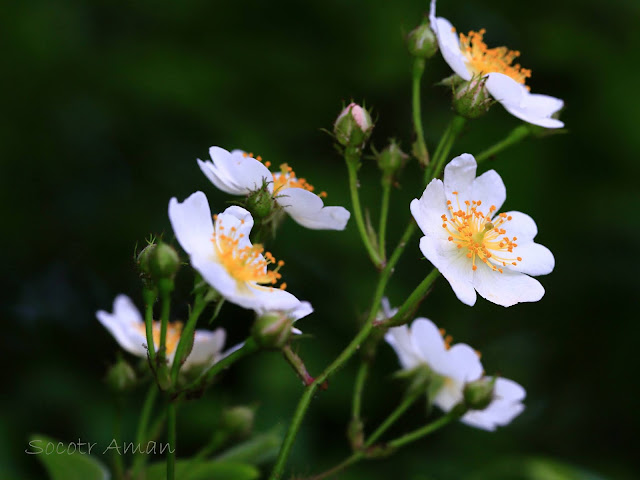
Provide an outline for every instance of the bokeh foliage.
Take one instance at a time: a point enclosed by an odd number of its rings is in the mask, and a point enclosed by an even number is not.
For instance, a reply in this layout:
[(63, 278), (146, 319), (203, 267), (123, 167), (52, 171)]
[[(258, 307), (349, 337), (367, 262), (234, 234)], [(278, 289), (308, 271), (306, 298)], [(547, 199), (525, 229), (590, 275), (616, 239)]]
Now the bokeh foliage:
[[(196, 167), (195, 157), (206, 158), (209, 144), (254, 151), (275, 164), (287, 161), (313, 184), (329, 193), (328, 203), (348, 206), (345, 168), (325, 133), (345, 100), (365, 100), (378, 115), (373, 141), (380, 148), (391, 135), (410, 148), (410, 61), (401, 36), (419, 22), (428, 7), (426, 1), (206, 2), (30, 0), (4, 4), (0, 35), (3, 52), (3, 113), (0, 119), (0, 210), (3, 228), (2, 345), (4, 373), (0, 435), (0, 478), (41, 478), (45, 472), (24, 450), (33, 431), (69, 441), (79, 438), (107, 445), (112, 436), (113, 402), (101, 379), (116, 354), (116, 343), (94, 318), (95, 309), (110, 308), (113, 297), (122, 291), (139, 300), (139, 287), (131, 259), (135, 245), (151, 232), (171, 234), (166, 212), (168, 200), (202, 189), (219, 210), (228, 199), (212, 187)], [(463, 31), (485, 27), (487, 42), (522, 50), (522, 63), (533, 70), (532, 89), (566, 99), (564, 118), (571, 134), (522, 143), (490, 163), (504, 177), (508, 193), (506, 208), (529, 212), (539, 224), (539, 240), (556, 254), (557, 270), (542, 282), (548, 291), (542, 302), (503, 309), (482, 300), (472, 309), (457, 302), (446, 282), (440, 282), (420, 311), (461, 340), (482, 349), (485, 367), (521, 382), (528, 389), (527, 410), (513, 425), (493, 435), (458, 425), (400, 452), (394, 459), (359, 465), (342, 478), (405, 478), (418, 480), (498, 477), (492, 464), (529, 456), (560, 459), (612, 478), (632, 478), (638, 428), (634, 343), (638, 337), (636, 237), (640, 234), (638, 208), (640, 94), (637, 90), (640, 4), (635, 0), (596, 1), (544, 0), (525, 2), (440, 0), (439, 11)], [(314, 304), (317, 312), (300, 324), (314, 339), (302, 342), (298, 349), (312, 371), (319, 371), (347, 342), (367, 304), (374, 274), (360, 245), (353, 221), (345, 233), (307, 231), (288, 221), (270, 249), (288, 262), (284, 272), (290, 291)], [(224, 394), (214, 393), (179, 416), (180, 453), (188, 454), (208, 437), (211, 417), (222, 404), (259, 402), (259, 431), (286, 424), (302, 389), (298, 381), (278, 355), (265, 353), (234, 368), (219, 382)], [(354, 367), (353, 361), (314, 402), (290, 461), (294, 472), (304, 475), (327, 467), (347, 453), (345, 434)], [(384, 346), (365, 396), (365, 416), (371, 426), (384, 417), (400, 396), (402, 387), (390, 377), (398, 362)], [(448, 91), (432, 85), (450, 72), (438, 56), (428, 65), (424, 90), (426, 137), (432, 149), (449, 118)], [(481, 120), (471, 122), (453, 153), (478, 153), (518, 123), (498, 106)], [(392, 303), (399, 303), (427, 271), (414, 239), (388, 290)], [(392, 245), (408, 218), (408, 202), (421, 193), (416, 164), (410, 165), (392, 201), (390, 240)], [(228, 306), (223, 317), (232, 343), (243, 338), (252, 319), (247, 312)], [(373, 165), (364, 165), (361, 181), (365, 203), (377, 212), (379, 179)], [(132, 438), (141, 390), (127, 403), (125, 434)], [(184, 316), (190, 277), (182, 271), (175, 312)], [(414, 419), (423, 416), (421, 405), (411, 412)], [(511, 479), (521, 467), (506, 467)], [(410, 416), (395, 431), (409, 427)]]

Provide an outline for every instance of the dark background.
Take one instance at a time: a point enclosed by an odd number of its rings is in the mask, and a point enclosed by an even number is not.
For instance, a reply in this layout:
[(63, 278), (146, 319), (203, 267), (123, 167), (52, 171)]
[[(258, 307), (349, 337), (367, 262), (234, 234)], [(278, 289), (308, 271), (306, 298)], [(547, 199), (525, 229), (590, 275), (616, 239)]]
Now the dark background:
[[(206, 158), (210, 144), (256, 152), (275, 164), (289, 162), (299, 174), (329, 194), (328, 204), (349, 206), (345, 166), (320, 128), (330, 128), (344, 101), (366, 101), (378, 116), (372, 143), (381, 148), (392, 135), (410, 149), (410, 61), (402, 39), (428, 9), (427, 1), (220, 2), (92, 1), (36, 0), (4, 4), (0, 35), (3, 57), (0, 127), (0, 211), (2, 222), (2, 410), (0, 429), (0, 478), (44, 478), (44, 472), (33, 456), (24, 455), (29, 433), (39, 432), (67, 441), (110, 442), (114, 401), (101, 379), (118, 351), (113, 339), (94, 318), (96, 309), (109, 309), (116, 293), (128, 293), (140, 304), (139, 282), (131, 260), (135, 245), (151, 232), (171, 234), (166, 212), (169, 197), (183, 198), (199, 188), (207, 193), (214, 209), (222, 210), (228, 198), (213, 188), (196, 167), (195, 157)], [(417, 443), (388, 460), (363, 463), (342, 477), (348, 479), (429, 479), (496, 478), (484, 471), (506, 458), (548, 458), (579, 466), (607, 478), (632, 478), (637, 469), (637, 298), (638, 183), (640, 3), (635, 0), (506, 2), (485, 0), (481, 2), (441, 1), (438, 10), (462, 31), (487, 27), (486, 42), (522, 50), (521, 64), (533, 70), (532, 90), (566, 99), (563, 117), (570, 134), (525, 141), (487, 164), (501, 173), (509, 191), (505, 208), (529, 212), (539, 225), (538, 241), (553, 250), (558, 265), (551, 275), (540, 280), (548, 291), (541, 302), (504, 309), (480, 299), (473, 309), (458, 302), (446, 282), (440, 281), (419, 312), (445, 327), (456, 339), (482, 349), (485, 369), (519, 381), (528, 391), (527, 410), (510, 426), (492, 434), (457, 425)], [(315, 232), (287, 221), (269, 250), (287, 261), (284, 273), (290, 291), (313, 304), (317, 312), (299, 325), (315, 338), (301, 342), (299, 350), (312, 372), (319, 372), (348, 343), (368, 305), (375, 278), (351, 220), (345, 232)], [(303, 388), (277, 353), (263, 353), (232, 368), (218, 388), (179, 417), (180, 454), (188, 454), (208, 437), (214, 404), (259, 403), (257, 430), (286, 425)], [(302, 476), (328, 467), (349, 452), (344, 434), (356, 362), (352, 362), (313, 403), (290, 460), (291, 471)], [(382, 345), (375, 376), (366, 389), (364, 412), (370, 428), (384, 418), (402, 394), (401, 384), (390, 377), (398, 362), (388, 347)], [(451, 115), (447, 89), (431, 85), (451, 72), (439, 55), (428, 65), (423, 92), (426, 137), (432, 150)], [(498, 105), (484, 118), (470, 122), (451, 154), (478, 153), (519, 123)], [(430, 268), (418, 251), (415, 236), (387, 291), (393, 304), (399, 304)], [(409, 216), (408, 202), (421, 194), (417, 164), (409, 164), (392, 201), (389, 245), (394, 245)], [(246, 335), (252, 316), (234, 306), (225, 308), (221, 324), (229, 329), (230, 345)], [(362, 167), (363, 202), (378, 214), (378, 175), (373, 163)], [(135, 390), (127, 404), (125, 438), (131, 441), (143, 389)], [(420, 404), (392, 431), (398, 435), (424, 421)], [(184, 314), (190, 277), (185, 270), (176, 299), (175, 315)], [(550, 473), (535, 478), (558, 479)]]

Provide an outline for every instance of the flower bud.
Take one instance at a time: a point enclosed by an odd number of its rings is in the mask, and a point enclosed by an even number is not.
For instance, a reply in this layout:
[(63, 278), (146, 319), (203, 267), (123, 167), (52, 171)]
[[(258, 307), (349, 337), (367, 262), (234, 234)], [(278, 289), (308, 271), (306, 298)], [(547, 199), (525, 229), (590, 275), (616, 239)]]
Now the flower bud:
[(372, 119), (368, 111), (362, 107), (352, 102), (340, 113), (334, 124), (334, 131), (335, 137), (340, 144), (346, 147), (362, 148), (371, 134), (373, 127)]
[(155, 280), (169, 278), (173, 278), (180, 266), (180, 259), (175, 249), (169, 245), (163, 242), (159, 242), (156, 246), (150, 253), (148, 257), (148, 266), (151, 277)]
[(121, 392), (131, 389), (136, 383), (136, 375), (134, 370), (126, 361), (121, 358), (119, 358), (113, 366), (109, 368), (105, 380), (110, 389), (115, 392)]
[(274, 205), (274, 201), (271, 193), (268, 188), (266, 180), (259, 189), (250, 193), (247, 198), (245, 205), (247, 209), (252, 215), (255, 218), (262, 219), (270, 214)]
[(494, 102), (485, 87), (487, 81), (487, 77), (481, 78), (472, 78), (471, 80), (464, 82), (454, 90), (453, 104), (455, 111), (464, 118), (471, 119), (477, 118), (486, 113)]
[(493, 396), (495, 381), (495, 377), (493, 378), (483, 378), (466, 384), (464, 388), (464, 399), (466, 407), (472, 410), (485, 410), (493, 400)]
[(286, 313), (280, 312), (269, 312), (258, 317), (252, 327), (251, 333), (256, 343), (262, 347), (277, 349), (281, 348), (288, 342), (291, 332), (293, 321)]
[(249, 436), (253, 428), (255, 415), (254, 409), (246, 406), (236, 406), (225, 409), (222, 413), (221, 418), (221, 428), (229, 437), (240, 438), (245, 438)]
[(380, 169), (383, 173), (385, 177), (392, 178), (394, 174), (400, 170), (404, 165), (408, 156), (400, 148), (399, 144), (393, 139), (392, 139), (389, 145), (381, 152), (377, 154), (376, 158)]
[(141, 250), (136, 259), (136, 263), (140, 272), (140, 276), (146, 281), (151, 280), (150, 262), (150, 258), (152, 254), (156, 247), (155, 243), (151, 241), (145, 248)]
[(427, 59), (432, 57), (438, 50), (438, 42), (436, 37), (428, 22), (427, 22), (420, 25), (410, 32), (407, 37), (407, 46), (411, 55), (415, 57)]

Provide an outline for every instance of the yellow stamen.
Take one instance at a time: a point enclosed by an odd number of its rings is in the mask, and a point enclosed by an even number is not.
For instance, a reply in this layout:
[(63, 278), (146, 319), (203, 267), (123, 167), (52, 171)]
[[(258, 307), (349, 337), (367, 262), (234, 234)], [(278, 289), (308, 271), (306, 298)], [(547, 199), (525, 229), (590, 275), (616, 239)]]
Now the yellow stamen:
[[(480, 260), (493, 270), (503, 274), (503, 267), (510, 265), (517, 266), (517, 262), (522, 262), (522, 257), (514, 257), (510, 255), (517, 246), (517, 237), (508, 238), (506, 231), (502, 226), (513, 218), (502, 212), (492, 221), (491, 216), (496, 210), (495, 206), (490, 206), (488, 214), (484, 214), (479, 208), (481, 201), (463, 202), (465, 207), (463, 210), (458, 199), (457, 209), (448, 201), (449, 216), (442, 214), (443, 227), (449, 235), (447, 240), (455, 243), (458, 249), (467, 248), (466, 256), (471, 259), (471, 270), (477, 270), (476, 259)], [(457, 199), (458, 192), (453, 192)]]
[(478, 32), (470, 31), (468, 35), (460, 34), (460, 49), (467, 59), (466, 63), (469, 69), (475, 74), (481, 76), (490, 73), (496, 72), (501, 73), (510, 77), (519, 83), (524, 85), (527, 78), (531, 78), (531, 70), (523, 68), (518, 64), (512, 65), (513, 61), (520, 56), (520, 52), (509, 49), (505, 47), (488, 48), (483, 39), (486, 29), (482, 29)]

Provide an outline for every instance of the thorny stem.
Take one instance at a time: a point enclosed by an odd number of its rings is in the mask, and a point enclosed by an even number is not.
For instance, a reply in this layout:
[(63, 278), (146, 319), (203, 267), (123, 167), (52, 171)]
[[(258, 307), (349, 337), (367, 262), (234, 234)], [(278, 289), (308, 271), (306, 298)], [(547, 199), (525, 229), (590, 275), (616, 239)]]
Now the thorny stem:
[[(392, 451), (402, 447), (410, 443), (420, 439), (441, 428), (449, 423), (453, 420), (460, 418), (466, 411), (463, 407), (458, 406), (436, 420), (422, 427), (385, 444), (383, 448)], [(367, 450), (361, 450), (354, 453), (340, 463), (326, 471), (312, 477), (307, 480), (321, 480), (329, 477), (337, 473), (367, 457)]]
[(343, 351), (311, 384), (307, 386), (296, 408), (270, 477), (270, 480), (280, 480), (294, 441), (310, 403), (318, 387), (324, 384), (327, 379), (344, 365), (353, 355), (371, 332), (376, 314), (386, 286), (396, 264), (403, 252), (409, 239), (415, 230), (415, 223), (411, 222), (405, 231), (400, 241), (380, 275), (378, 282), (371, 304), (369, 315), (363, 326), (356, 336)]
[(312, 376), (308, 372), (304, 363), (300, 357), (293, 351), (290, 345), (287, 345), (281, 349), (284, 356), (287, 361), (292, 367), (305, 386), (310, 385), (314, 380)]
[(377, 323), (376, 326), (388, 328), (404, 324), (420, 303), (428, 293), (434, 282), (438, 277), (440, 273), (435, 267), (414, 290), (395, 315), (391, 318)]

